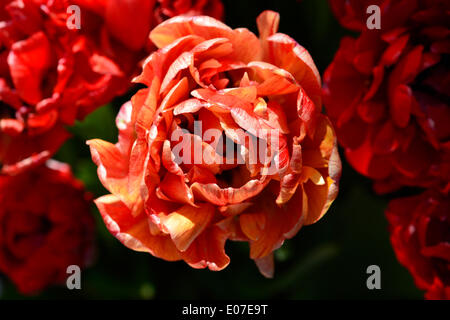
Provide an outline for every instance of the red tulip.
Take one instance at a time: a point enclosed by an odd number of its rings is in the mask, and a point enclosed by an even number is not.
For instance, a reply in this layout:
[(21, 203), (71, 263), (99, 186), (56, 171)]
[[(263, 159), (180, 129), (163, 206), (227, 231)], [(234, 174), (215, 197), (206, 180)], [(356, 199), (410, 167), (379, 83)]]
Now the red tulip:
[[(325, 104), (328, 114), (335, 125), (338, 138), (344, 148), (347, 159), (356, 170), (372, 179), (376, 180), (375, 188), (379, 193), (391, 191), (403, 186), (420, 186), (425, 187), (436, 186), (444, 190), (450, 188), (450, 126), (450, 109), (449, 105), (450, 73), (447, 61), (450, 57), (449, 2), (438, 0), (386, 1), (379, 2), (381, 9), (381, 30), (372, 30), (364, 29), (357, 39), (347, 37), (342, 40), (340, 47), (331, 64), (325, 72), (324, 81)], [(354, 8), (347, 1), (347, 7)]]
[[(257, 20), (260, 37), (243, 28), (233, 30), (219, 21), (206, 16), (178, 17), (163, 22), (152, 31), (150, 37), (159, 50), (149, 56), (137, 81), (147, 85), (122, 107), (116, 121), (120, 132), (117, 145), (97, 139), (88, 142), (101, 182), (111, 193), (95, 201), (110, 232), (129, 248), (150, 253), (166, 260), (183, 260), (195, 268), (224, 269), (230, 261), (223, 248), (228, 239), (250, 242), (250, 258), (256, 261), (262, 273), (269, 277), (273, 272), (272, 252), (281, 246), (284, 240), (293, 237), (302, 226), (314, 223), (324, 215), (337, 194), (340, 166), (334, 132), (328, 119), (321, 113), (321, 87), (319, 74), (308, 52), (288, 36), (277, 32), (279, 17), (277, 13), (266, 10)], [(254, 148), (261, 145), (258, 156)]]
[(89, 210), (90, 201), (91, 197), (85, 192), (80, 182), (74, 179), (68, 166), (49, 159), (47, 164), (15, 176), (0, 176), (0, 271), (10, 278), (21, 292), (25, 294), (35, 293), (50, 285), (65, 283), (68, 276), (67, 267), (71, 265), (84, 266), (92, 259), (93, 245), (94, 221)]
[(111, 59), (103, 48), (98, 46), (99, 35), (88, 25), (95, 24), (95, 18), (82, 11), (82, 28), (70, 30), (67, 25), (69, 16), (66, 10), (70, 3), (64, 0), (49, 1), (27, 0), (11, 0), (3, 2), (0, 11), (0, 153), (1, 173), (15, 174), (29, 167), (38, 165), (49, 158), (69, 136), (64, 127), (73, 124), (76, 119), (81, 119), (98, 107), (110, 101), (115, 96), (124, 92), (128, 86), (128, 79), (119, 65)]

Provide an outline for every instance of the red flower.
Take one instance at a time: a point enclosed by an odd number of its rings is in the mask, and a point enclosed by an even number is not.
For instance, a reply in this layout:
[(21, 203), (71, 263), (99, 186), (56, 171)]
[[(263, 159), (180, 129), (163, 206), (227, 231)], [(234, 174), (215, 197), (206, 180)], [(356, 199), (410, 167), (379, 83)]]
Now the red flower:
[(2, 2), (0, 13), (0, 160), (3, 166), (1, 173), (15, 174), (32, 165), (37, 165), (50, 157), (69, 136), (63, 126), (73, 124), (76, 119), (81, 119), (96, 108), (108, 102), (116, 95), (124, 92), (128, 86), (128, 80), (118, 65), (108, 57), (104, 50), (97, 46), (98, 38), (95, 34), (95, 28), (90, 26), (96, 22), (88, 13), (82, 16), (82, 30), (69, 30), (67, 26), (69, 1), (63, 0), (50, 1), (36, 0), (12, 0)]
[[(450, 43), (449, 17), (450, 5), (449, 1), (431, 0), (385, 1), (379, 2), (381, 9), (381, 30), (370, 30), (364, 29), (358, 39), (344, 38), (332, 63), (325, 72), (324, 80), (325, 104), (328, 114), (335, 125), (339, 141), (345, 149), (345, 153), (350, 164), (361, 173), (376, 180), (375, 188), (379, 192), (388, 192), (403, 185), (428, 187), (435, 184), (444, 189), (450, 187), (450, 126), (450, 109), (449, 105), (450, 79), (449, 65)], [(346, 9), (354, 7), (347, 5)]]
[[(100, 140), (88, 141), (94, 162), (98, 165), (99, 179), (111, 193), (95, 201), (110, 232), (131, 249), (148, 252), (166, 260), (183, 260), (195, 268), (224, 269), (230, 261), (223, 248), (227, 239), (250, 242), (250, 254), (265, 275), (270, 276), (273, 271), (272, 252), (281, 246), (285, 239), (293, 237), (302, 226), (314, 223), (324, 215), (337, 194), (340, 164), (333, 130), (327, 118), (321, 114), (321, 88), (319, 74), (308, 52), (289, 37), (277, 32), (279, 17), (277, 13), (266, 11), (257, 18), (260, 38), (244, 28), (234, 30), (214, 19), (204, 16), (171, 18), (152, 30), (150, 37), (159, 49), (147, 59), (142, 73), (136, 80), (148, 86), (137, 93), (121, 110), (117, 118), (119, 141), (116, 145)], [(257, 162), (255, 148), (263, 143), (260, 150)]]
[(68, 166), (49, 159), (46, 165), (41, 166), (16, 176), (0, 176), (0, 271), (10, 278), (16, 285), (21, 292), (27, 294), (42, 290), (48, 285), (64, 283), (67, 277), (67, 267), (71, 265), (85, 266), (92, 256), (93, 242), (94, 222), (89, 210), (90, 198), (85, 192), (80, 182), (74, 179)]
[(391, 201), (387, 210), (386, 215), (390, 224), (391, 240), (396, 255), (401, 264), (405, 266), (413, 276), (417, 287), (426, 291), (425, 298), (430, 299), (450, 299), (450, 199), (448, 195), (444, 195), (430, 191), (428, 191), (420, 195)]

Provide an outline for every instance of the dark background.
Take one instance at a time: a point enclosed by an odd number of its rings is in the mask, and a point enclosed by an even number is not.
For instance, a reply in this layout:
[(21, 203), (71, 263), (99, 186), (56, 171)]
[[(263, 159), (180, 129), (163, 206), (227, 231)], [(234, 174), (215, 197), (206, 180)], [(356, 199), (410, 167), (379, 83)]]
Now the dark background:
[[(343, 171), (339, 196), (323, 219), (313, 225), (305, 227), (291, 240), (286, 241), (282, 248), (276, 251), (276, 271), (274, 279), (269, 280), (260, 275), (253, 261), (249, 259), (248, 244), (228, 242), (226, 250), (231, 259), (230, 265), (221, 272), (193, 269), (183, 262), (168, 262), (155, 258), (148, 254), (131, 251), (118, 242), (106, 229), (94, 205), (92, 211), (97, 221), (97, 255), (93, 265), (82, 272), (82, 290), (69, 290), (64, 287), (53, 287), (36, 296), (22, 297), (6, 279), (0, 277), (0, 298), (15, 299), (19, 298), (110, 299), (265, 299), (273, 298), (286, 299), (382, 299), (403, 298), (422, 299), (422, 293), (416, 288), (410, 275), (397, 261), (391, 248), (384, 211), (389, 198), (374, 195), (370, 181), (360, 176), (343, 160)], [(226, 24), (233, 28), (246, 27), (257, 33), (255, 20), (259, 13), (268, 8), (281, 14), (280, 31), (291, 36), (309, 51), (322, 74), (338, 48), (340, 38), (349, 33), (338, 25), (329, 8), (326, 0), (280, 0), (276, 1), (250, 0), (223, 0), (226, 11)], [(100, 138), (114, 143), (117, 139), (114, 117), (126, 97), (116, 100), (110, 105), (101, 108), (91, 115), (82, 123), (77, 123), (71, 130), (74, 136), (57, 154), (57, 159), (71, 164), (75, 174), (96, 197), (107, 193), (98, 180), (95, 167), (90, 158), (89, 150), (85, 143), (87, 139)], [(373, 263), (381, 268), (381, 290), (368, 290), (366, 286), (366, 268)]]

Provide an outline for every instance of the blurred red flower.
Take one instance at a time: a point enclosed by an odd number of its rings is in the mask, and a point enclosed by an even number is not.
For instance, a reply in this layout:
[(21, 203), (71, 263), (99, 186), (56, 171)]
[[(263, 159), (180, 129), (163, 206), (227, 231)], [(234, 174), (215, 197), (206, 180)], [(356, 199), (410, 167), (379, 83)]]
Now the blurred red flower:
[(50, 285), (64, 283), (68, 275), (66, 271), (68, 266), (72, 265), (85, 266), (92, 257), (93, 250), (94, 222), (90, 212), (90, 196), (86, 194), (81, 184), (73, 178), (69, 166), (50, 160), (45, 164), (16, 176), (0, 176), (0, 271), (10, 278), (22, 293), (29, 294), (39, 291)]
[(95, 28), (89, 25), (95, 22), (88, 14), (82, 15), (82, 29), (68, 29), (67, 25), (69, 1), (61, 0), (52, 1), (34, 0), (3, 0), (0, 9), (0, 161), (3, 165), (1, 173), (15, 174), (33, 165), (38, 165), (50, 157), (69, 136), (64, 127), (73, 124), (76, 119), (81, 119), (96, 108), (110, 101), (118, 94), (124, 93), (128, 86), (128, 79), (117, 64), (98, 45), (98, 38), (95, 34)]
[[(327, 113), (335, 125), (338, 138), (344, 148), (347, 159), (357, 171), (375, 180), (375, 190), (380, 193), (392, 191), (404, 185), (429, 187), (435, 185), (443, 189), (450, 188), (450, 109), (449, 105), (450, 79), (449, 59), (450, 49), (450, 1), (424, 0), (390, 1), (378, 1), (381, 9), (381, 30), (369, 30), (361, 26), (362, 34), (356, 39), (347, 37), (342, 40), (339, 50), (324, 75), (324, 100)], [(348, 17), (351, 10), (359, 18), (362, 5), (371, 1), (362, 1), (357, 5), (350, 1), (334, 1), (338, 17), (347, 21), (362, 21)]]
[[(243, 28), (234, 30), (214, 19), (204, 16), (172, 18), (156, 27), (149, 36), (159, 49), (146, 60), (142, 74), (135, 80), (149, 86), (137, 93), (121, 110), (117, 118), (119, 141), (116, 145), (100, 140), (88, 141), (94, 162), (98, 165), (99, 179), (111, 193), (95, 201), (110, 232), (131, 249), (149, 252), (153, 255), (168, 260), (183, 260), (195, 268), (224, 269), (230, 261), (223, 248), (227, 239), (250, 242), (250, 257), (255, 259), (262, 273), (271, 277), (273, 270), (272, 252), (281, 246), (285, 239), (293, 237), (302, 226), (312, 224), (322, 217), (337, 195), (340, 166), (334, 132), (328, 119), (321, 112), (321, 87), (319, 74), (308, 52), (288, 36), (277, 32), (279, 17), (277, 13), (266, 10), (257, 20), (260, 37)], [(252, 145), (263, 142), (267, 148), (262, 161), (252, 163)], [(203, 131), (196, 132), (196, 121), (201, 123)], [(205, 132), (216, 132), (217, 136), (207, 137)], [(223, 150), (223, 145), (231, 145), (232, 149)]]
[(386, 213), (390, 225), (391, 241), (398, 260), (410, 271), (418, 288), (426, 291), (425, 298), (430, 299), (450, 299), (450, 199), (448, 195), (444, 195), (431, 191), (427, 191), (421, 195), (397, 199), (391, 201)]

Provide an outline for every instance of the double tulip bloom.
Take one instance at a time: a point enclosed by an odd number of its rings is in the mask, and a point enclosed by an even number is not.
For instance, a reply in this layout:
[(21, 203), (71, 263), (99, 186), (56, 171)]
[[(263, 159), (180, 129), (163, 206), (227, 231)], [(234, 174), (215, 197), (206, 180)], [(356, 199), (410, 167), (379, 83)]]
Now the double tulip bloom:
[[(319, 74), (308, 52), (288, 36), (277, 32), (279, 17), (277, 13), (266, 11), (257, 18), (259, 38), (246, 29), (232, 29), (209, 16), (176, 17), (159, 24), (149, 36), (158, 49), (146, 59), (141, 75), (134, 80), (145, 85), (120, 111), (116, 120), (120, 140), (115, 144), (100, 140), (88, 141), (101, 183), (112, 193), (95, 200), (109, 231), (129, 248), (150, 253), (166, 260), (183, 260), (195, 268), (223, 269), (231, 262), (224, 249), (226, 240), (247, 241), (250, 245), (250, 255), (264, 275), (271, 276), (273, 272), (272, 252), (281, 246), (284, 240), (293, 237), (302, 226), (314, 223), (323, 216), (336, 196), (341, 168), (333, 129), (327, 117), (321, 114), (321, 84)], [(252, 145), (262, 142), (266, 147), (264, 161), (252, 162)], [(220, 134), (215, 140), (195, 130), (195, 122), (201, 122), (203, 131), (212, 129)], [(237, 163), (235, 153), (224, 152), (220, 146), (231, 143), (240, 153), (242, 162)], [(194, 160), (198, 152), (210, 160)]]
[[(375, 181), (374, 187), (377, 192), (384, 193), (396, 190), (402, 187), (418, 187), (426, 189), (420, 195), (392, 200), (386, 212), (390, 227), (392, 244), (398, 260), (410, 271), (418, 288), (426, 291), (425, 297), (429, 299), (450, 299), (450, 210), (449, 203), (450, 181), (450, 95), (450, 2), (443, 0), (330, 0), (331, 6), (341, 24), (347, 28), (361, 33), (357, 39), (347, 37), (342, 39), (340, 47), (324, 76), (324, 99), (327, 112), (336, 127), (338, 138), (344, 148), (347, 159), (356, 170)], [(371, 5), (377, 5), (380, 10), (380, 29), (369, 30), (366, 23), (369, 16), (366, 9)]]
[(66, 10), (71, 4), (67, 1), (10, 0), (1, 2), (0, 15), (1, 21), (0, 32), (0, 152), (1, 174), (16, 174), (44, 162), (53, 155), (69, 136), (64, 126), (73, 124), (76, 119), (81, 119), (96, 108), (108, 102), (118, 94), (124, 93), (128, 86), (128, 79), (118, 65), (100, 44), (100, 38), (89, 24), (95, 20), (85, 12), (82, 29), (69, 30), (67, 24), (69, 16)]
[[(374, 180), (376, 191), (384, 193), (406, 186), (435, 187), (448, 191), (450, 178), (450, 126), (449, 94), (450, 90), (450, 71), (448, 61), (450, 57), (450, 3), (444, 0), (358, 1), (329, 0), (342, 25), (362, 33), (356, 39), (348, 37), (342, 39), (340, 47), (324, 76), (324, 99), (327, 113), (333, 122), (340, 142), (344, 148), (347, 159), (356, 170)], [(370, 5), (379, 5), (381, 29), (368, 30), (366, 23), (369, 16), (365, 10)]]
[(80, 182), (74, 178), (68, 166), (55, 161), (49, 160), (43, 165), (16, 176), (0, 176), (0, 272), (9, 277), (16, 285), (20, 292), (27, 294), (35, 293), (50, 285), (65, 283), (67, 276), (67, 268), (71, 265), (83, 267), (90, 263), (93, 257), (94, 221), (90, 213), (91, 196), (85, 192)]

